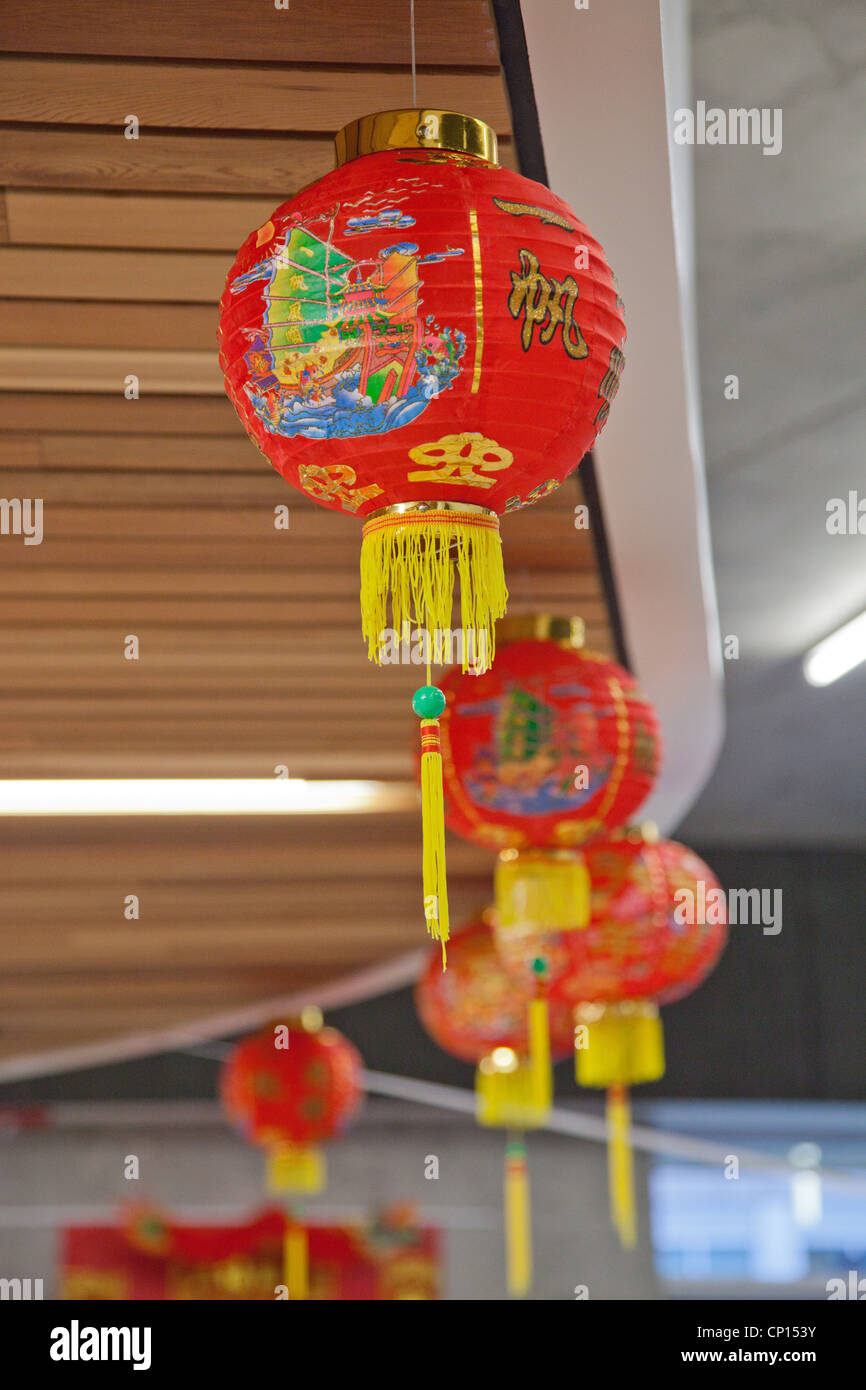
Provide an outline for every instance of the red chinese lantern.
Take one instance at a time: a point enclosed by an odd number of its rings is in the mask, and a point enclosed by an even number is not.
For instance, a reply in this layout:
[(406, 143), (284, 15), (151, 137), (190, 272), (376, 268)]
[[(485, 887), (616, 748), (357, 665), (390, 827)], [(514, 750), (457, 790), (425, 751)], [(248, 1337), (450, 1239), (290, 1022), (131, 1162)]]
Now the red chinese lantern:
[(659, 1079), (664, 1074), (664, 1049), (658, 1005), (682, 998), (698, 986), (714, 966), (725, 944), (727, 915), (724, 894), (711, 870), (694, 852), (675, 842), (646, 840), (638, 832), (587, 846), (585, 855), (592, 886), (590, 924), (583, 930), (540, 935), (497, 924), (494, 932), (506, 966), (528, 988), (538, 977), (538, 960), (544, 961), (544, 980), (550, 1002), (574, 1008), (576, 1077), (580, 1085), (607, 1088), (612, 1216), (625, 1246), (634, 1244), (636, 1236), (632, 1162), (628, 1136), (630, 1124), (627, 1087)]
[(324, 1160), (317, 1145), (342, 1133), (358, 1108), (362, 1095), (361, 1058), (352, 1044), (335, 1029), (318, 1026), (315, 1020), (311, 1023), (277, 1023), (236, 1044), (223, 1066), (220, 1082), (221, 1099), (228, 1120), (250, 1141), (267, 1151), (269, 1187), (276, 1191), (317, 1192), (324, 1186)]
[(492, 659), (492, 622), (506, 606), (497, 518), (555, 489), (576, 467), (606, 420), (623, 364), (624, 324), (617, 289), (600, 247), (569, 207), (546, 188), (498, 166), (495, 133), (478, 120), (446, 111), (383, 112), (350, 124), (336, 138), (337, 168), (284, 203), (246, 240), (227, 278), (219, 326), (220, 358), (229, 394), (247, 431), (284, 478), (323, 506), (365, 520), (362, 561), (363, 626), (372, 659), (377, 659), (386, 627), (388, 595), (395, 631), (408, 621), (432, 633), (450, 628), (453, 557), (461, 581), (462, 627), (476, 638), (475, 655)]
[[(429, 109), (380, 113), (350, 124), (336, 137), (337, 168), (281, 205), (244, 243), (229, 274), (220, 307), (220, 359), (228, 393), (249, 435), (287, 481), (323, 506), (362, 520), (361, 579), (362, 626), (371, 659), (378, 661), (387, 642), (416, 626), (432, 641), (450, 629), (455, 568), (459, 577), (464, 666), (482, 670), (494, 659), (494, 622), (505, 613), (506, 597), (498, 518), (553, 491), (576, 467), (605, 423), (623, 365), (624, 321), (616, 284), (600, 247), (569, 207), (546, 188), (498, 166), (495, 134), (484, 123), (454, 113)], [(423, 721), (425, 767), (425, 912), (433, 937), (448, 938), (437, 720), (439, 698), (429, 679), (413, 706)]]
[(442, 681), (447, 703), (441, 721), (445, 819), (452, 830), (481, 846), (499, 851), (496, 879), (496, 904), (500, 922), (526, 930), (578, 928), (588, 917), (588, 879), (579, 847), (629, 820), (653, 787), (660, 760), (660, 736), (654, 711), (628, 672), (611, 660), (581, 649), (583, 626), (578, 620), (532, 617), (504, 622), (494, 668), (477, 678), (453, 669)]
[(531, 1280), (531, 1245), (528, 1180), (525, 1144), (520, 1131), (542, 1125), (549, 1111), (552, 1097), (551, 1055), (556, 1061), (568, 1055), (573, 1046), (573, 1025), (570, 1008), (555, 1003), (549, 1008), (533, 984), (508, 975), (499, 959), (491, 929), (492, 914), (486, 913), (454, 934), (449, 945), (449, 969), (444, 972), (437, 952), (432, 952), (416, 987), (415, 1002), (422, 1024), (437, 1044), (453, 1056), (476, 1065), (477, 1118), (480, 1124), (507, 1127), (510, 1132), (505, 1155), (504, 1186), (508, 1288), (514, 1294), (527, 1293)]

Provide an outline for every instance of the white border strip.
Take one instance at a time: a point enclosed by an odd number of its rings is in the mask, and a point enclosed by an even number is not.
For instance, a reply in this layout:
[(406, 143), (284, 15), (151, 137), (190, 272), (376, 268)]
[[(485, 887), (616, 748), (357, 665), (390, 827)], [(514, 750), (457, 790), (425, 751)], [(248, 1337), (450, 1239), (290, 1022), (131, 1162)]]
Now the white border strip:
[(317, 1006), (323, 1009), (344, 1007), (412, 984), (417, 979), (426, 957), (426, 950), (420, 950), (324, 984), (311, 986), (293, 994), (273, 997), (189, 1023), (158, 1031), (127, 1035), (96, 1043), (0, 1060), (0, 1083), (9, 1082), (112, 1064), (171, 1051), (182, 1051), (203, 1043), (259, 1027), (280, 1015), (299, 1013), (304, 1007)]

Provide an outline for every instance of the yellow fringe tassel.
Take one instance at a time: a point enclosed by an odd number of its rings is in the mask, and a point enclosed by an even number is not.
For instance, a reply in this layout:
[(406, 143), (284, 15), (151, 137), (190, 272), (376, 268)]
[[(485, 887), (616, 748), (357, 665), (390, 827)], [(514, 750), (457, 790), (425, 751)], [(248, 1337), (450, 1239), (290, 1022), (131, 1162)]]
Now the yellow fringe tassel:
[(524, 1129), (542, 1126), (548, 1117), (552, 1101), (552, 1077), (547, 1006), (545, 998), (537, 998), (530, 1001), (528, 1008), (529, 1053), (522, 1061), (510, 1047), (495, 1048), (478, 1066), (475, 1079), (478, 1122), (485, 1126), (500, 1126)]
[(325, 1161), (321, 1150), (314, 1146), (285, 1144), (268, 1149), (266, 1178), (268, 1191), (274, 1194), (288, 1192), (315, 1193), (322, 1191), (325, 1185)]
[(438, 720), (424, 718), (421, 722), (421, 740), (422, 744), (421, 771), (424, 911), (428, 929), (433, 939), (442, 942), (443, 970), (446, 963), (445, 944), (449, 938), (449, 918), (446, 871), (444, 806), (441, 757)]
[(590, 905), (590, 879), (584, 860), (578, 851), (525, 851), (507, 850), (500, 853), (495, 872), (495, 901), (497, 913), (497, 929), (509, 938), (542, 932), (579, 929), (588, 925)]
[(283, 1280), (286, 1286), (290, 1301), (307, 1300), (309, 1296), (309, 1253), (307, 1233), (303, 1226), (296, 1225), (289, 1219), (286, 1226), (283, 1244)]
[(655, 1005), (644, 1000), (607, 1005), (585, 1004), (575, 1009), (575, 1073), (578, 1084), (590, 1087), (605, 1087), (615, 1084), (631, 1085), (658, 1080), (664, 1075), (664, 1050), (662, 1024)]
[[(492, 665), (495, 653), (495, 621), (506, 613), (507, 596), (497, 516), (493, 512), (419, 511), (375, 516), (364, 524), (361, 554), (361, 590), (362, 628), (370, 659), (381, 664), (387, 657), (388, 606), (390, 597), (391, 628), (398, 640), (415, 626), (428, 634), (428, 643), (449, 643), (456, 567), (460, 588), (463, 669), (481, 673)], [(446, 649), (431, 659), (450, 665), (455, 655)]]
[(522, 1138), (511, 1136), (506, 1144), (504, 1176), (504, 1205), (507, 1283), (508, 1293), (514, 1297), (522, 1297), (529, 1291), (532, 1280), (532, 1249), (530, 1195), (525, 1143)]
[(623, 1248), (632, 1250), (636, 1246), (637, 1232), (633, 1156), (630, 1138), (630, 1104), (627, 1089), (620, 1085), (611, 1085), (607, 1093), (608, 1168), (609, 1197), (611, 1220)]

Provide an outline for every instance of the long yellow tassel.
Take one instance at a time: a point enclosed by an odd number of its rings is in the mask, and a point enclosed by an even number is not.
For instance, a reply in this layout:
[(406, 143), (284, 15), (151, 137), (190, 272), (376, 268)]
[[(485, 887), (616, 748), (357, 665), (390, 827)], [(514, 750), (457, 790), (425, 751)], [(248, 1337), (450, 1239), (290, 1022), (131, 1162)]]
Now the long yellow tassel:
[(610, 1211), (612, 1223), (618, 1234), (623, 1249), (634, 1249), (637, 1239), (636, 1211), (633, 1155), (630, 1137), (631, 1119), (628, 1089), (621, 1085), (612, 1085), (607, 1089), (608, 1172)]
[(531, 1081), (531, 1093), (540, 1124), (546, 1119), (552, 1102), (552, 1075), (548, 1008), (546, 998), (540, 995), (531, 1000), (528, 1006), (529, 1062)]
[(392, 632), (398, 641), (408, 625), (416, 624), (433, 644), (451, 632), (455, 568), (460, 582), (462, 668), (480, 673), (492, 666), (495, 652), (495, 621), (506, 613), (507, 595), (497, 515), (484, 509), (463, 511), (433, 510), (375, 514), (364, 524), (361, 554), (361, 588), (362, 628), (371, 661), (388, 662), (387, 644), (389, 599)]
[(443, 969), (446, 962), (445, 944), (449, 937), (449, 919), (446, 872), (444, 804), (439, 728), (438, 718), (424, 718), (421, 722), (421, 772), (424, 912), (428, 930), (433, 938), (442, 942)]
[(294, 1222), (291, 1217), (287, 1217), (283, 1243), (283, 1278), (290, 1301), (307, 1300), (309, 1296), (309, 1253), (307, 1232), (304, 1227)]
[(504, 1183), (504, 1206), (507, 1284), (509, 1294), (514, 1297), (522, 1297), (529, 1291), (532, 1280), (532, 1247), (530, 1194), (525, 1141), (521, 1135), (513, 1134), (508, 1137), (505, 1152)]
[(664, 1073), (664, 1052), (662, 1026), (655, 1003), (646, 1000), (606, 1004), (586, 1003), (575, 1009), (575, 1071), (579, 1085), (607, 1088), (608, 1170), (611, 1219), (624, 1248), (635, 1248), (637, 1231), (633, 1160), (630, 1136), (631, 1123), (628, 1085), (658, 1080)]

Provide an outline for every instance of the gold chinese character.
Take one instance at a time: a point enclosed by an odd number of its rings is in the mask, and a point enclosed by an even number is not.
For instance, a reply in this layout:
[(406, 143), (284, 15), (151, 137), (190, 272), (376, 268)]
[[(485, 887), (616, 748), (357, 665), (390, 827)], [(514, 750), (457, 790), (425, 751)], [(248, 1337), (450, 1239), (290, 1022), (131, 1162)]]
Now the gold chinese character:
[(549, 345), (559, 327), (564, 350), (572, 359), (581, 359), (588, 356), (588, 349), (579, 326), (574, 319), (574, 307), (579, 294), (579, 286), (570, 274), (563, 280), (549, 279), (540, 272), (538, 258), (530, 251), (523, 249), (519, 250), (520, 272), (511, 271), (512, 288), (508, 300), (509, 313), (516, 319), (525, 315), (521, 336), (522, 346), (525, 352), (531, 347), (535, 326), (539, 327), (538, 341), (544, 345)]
[(436, 441), (409, 449), (409, 456), (415, 463), (423, 465), (425, 471), (407, 473), (407, 481), (414, 482), (441, 481), (453, 485), (486, 488), (494, 486), (496, 479), (485, 475), (509, 468), (513, 460), (513, 454), (495, 441), (477, 432), (464, 432), (445, 436)]

